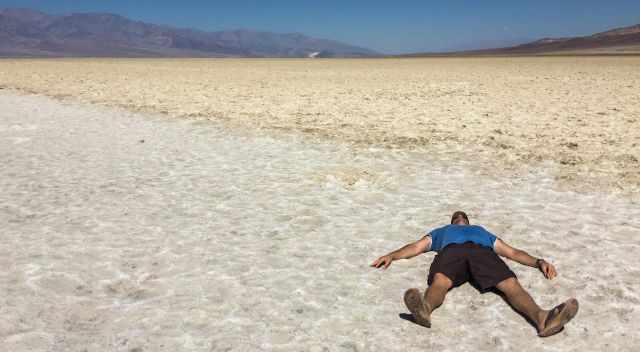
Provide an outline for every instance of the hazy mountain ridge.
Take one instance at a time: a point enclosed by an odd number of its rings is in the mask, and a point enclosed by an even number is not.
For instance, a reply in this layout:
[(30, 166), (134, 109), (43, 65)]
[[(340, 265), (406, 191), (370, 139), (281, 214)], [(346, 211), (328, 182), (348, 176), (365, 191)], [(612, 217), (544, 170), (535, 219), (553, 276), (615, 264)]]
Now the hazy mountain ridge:
[(619, 28), (595, 34), (591, 36), (593, 37), (603, 37), (608, 36), (623, 35), (640, 34), (640, 24), (637, 25)]
[(452, 52), (446, 53), (420, 53), (401, 55), (414, 57), (425, 56), (462, 55), (524, 55), (557, 54), (568, 53), (575, 54), (606, 53), (610, 54), (623, 53), (640, 53), (640, 24), (627, 27), (617, 28), (603, 32), (593, 34), (588, 36), (576, 37), (543, 38), (535, 41), (515, 46), (499, 48), (474, 50)]
[(313, 53), (322, 52), (324, 56), (347, 57), (359, 57), (378, 56), (379, 54), (371, 50), (335, 41), (308, 37), (301, 34), (284, 34), (247, 30), (234, 30), (210, 32), (152, 24), (132, 20), (119, 15), (107, 13), (76, 13), (58, 16), (27, 9), (0, 9), (0, 56), (33, 56), (37, 57), (76, 56), (188, 57), (307, 57)]

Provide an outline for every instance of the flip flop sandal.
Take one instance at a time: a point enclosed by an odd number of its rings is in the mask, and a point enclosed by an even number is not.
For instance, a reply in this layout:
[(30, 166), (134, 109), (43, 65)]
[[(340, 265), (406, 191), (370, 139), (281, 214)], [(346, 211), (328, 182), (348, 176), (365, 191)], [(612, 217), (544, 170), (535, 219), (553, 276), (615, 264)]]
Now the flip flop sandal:
[(541, 337), (546, 337), (551, 336), (561, 331), (566, 324), (577, 314), (579, 307), (578, 301), (576, 299), (572, 298), (557, 306), (552, 309), (545, 320), (544, 327), (537, 335)]
[(406, 291), (404, 296), (404, 300), (405, 304), (414, 317), (414, 321), (418, 324), (425, 327), (429, 328), (431, 327), (431, 323), (429, 319), (425, 317), (425, 309), (420, 291), (415, 288), (413, 288)]

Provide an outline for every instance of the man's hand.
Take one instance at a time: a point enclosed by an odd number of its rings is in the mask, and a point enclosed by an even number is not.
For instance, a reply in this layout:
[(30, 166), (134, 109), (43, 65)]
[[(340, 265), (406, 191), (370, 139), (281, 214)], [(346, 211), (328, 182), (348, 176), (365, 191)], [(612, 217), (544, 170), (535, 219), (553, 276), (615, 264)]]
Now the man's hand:
[(556, 277), (557, 276), (557, 272), (554, 266), (550, 263), (549, 263), (542, 259), (539, 259), (537, 263), (538, 267), (545, 277), (546, 278), (550, 280)]
[(385, 255), (375, 260), (371, 265), (371, 267), (379, 268), (382, 267), (386, 269), (390, 266), (393, 260), (392, 256), (390, 255)]
[(382, 268), (387, 269), (394, 260), (411, 258), (415, 256), (425, 252), (430, 248), (431, 244), (431, 235), (426, 235), (418, 241), (406, 245), (399, 249), (380, 257), (373, 262), (370, 266), (377, 268), (384, 267)]
[(537, 259), (524, 251), (512, 247), (505, 243), (501, 240), (497, 239), (494, 244), (494, 250), (497, 254), (510, 259), (527, 266), (536, 267), (542, 272), (545, 277), (550, 280), (556, 277), (557, 273), (555, 267), (551, 264), (542, 259)]

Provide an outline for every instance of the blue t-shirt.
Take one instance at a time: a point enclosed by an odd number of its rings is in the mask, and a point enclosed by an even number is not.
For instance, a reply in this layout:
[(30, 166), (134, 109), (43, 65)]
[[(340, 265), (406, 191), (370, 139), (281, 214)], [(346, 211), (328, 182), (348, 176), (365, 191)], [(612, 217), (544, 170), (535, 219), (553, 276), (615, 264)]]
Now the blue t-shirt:
[(438, 252), (450, 244), (461, 244), (466, 242), (470, 242), (493, 249), (493, 246), (497, 238), (496, 236), (480, 226), (474, 225), (461, 225), (451, 224), (433, 230), (429, 232), (432, 238), (432, 242), (430, 250)]

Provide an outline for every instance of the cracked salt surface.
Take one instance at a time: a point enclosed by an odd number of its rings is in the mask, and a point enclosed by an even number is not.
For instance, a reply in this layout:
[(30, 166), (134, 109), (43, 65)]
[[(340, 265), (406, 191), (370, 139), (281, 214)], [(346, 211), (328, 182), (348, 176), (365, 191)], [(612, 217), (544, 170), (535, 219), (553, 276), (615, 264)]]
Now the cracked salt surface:
[[(0, 228), (0, 351), (91, 351), (300, 351), (437, 350), (441, 351), (528, 350), (638, 350), (640, 341), (632, 322), (640, 320), (639, 206), (615, 195), (560, 192), (553, 189), (552, 177), (539, 170), (518, 180), (487, 178), (465, 168), (465, 161), (419, 151), (353, 148), (349, 145), (305, 140), (292, 136), (281, 138), (231, 132), (211, 122), (143, 116), (115, 109), (67, 103), (4, 91), (0, 95)], [(474, 222), (484, 225), (509, 243), (555, 262), (561, 276), (550, 283), (534, 270), (510, 263), (522, 282), (542, 305), (548, 308), (573, 295), (581, 301), (581, 311), (560, 335), (544, 340), (495, 294), (481, 295), (467, 285), (451, 291), (443, 307), (434, 314), (434, 328), (427, 330), (400, 318), (403, 291), (410, 287), (425, 288), (426, 271), (433, 254), (395, 263), (385, 272), (367, 267), (376, 257), (420, 237), (422, 232), (445, 223), (451, 211), (465, 208)]]

